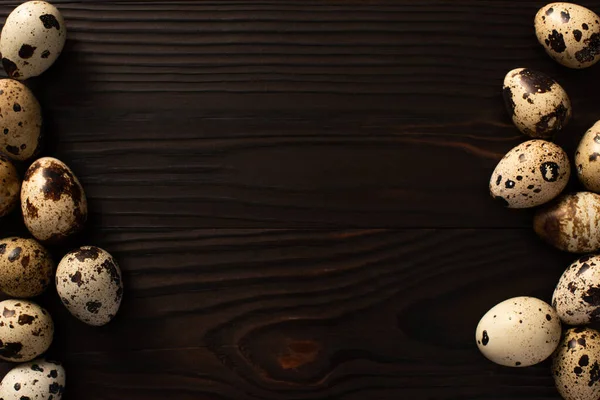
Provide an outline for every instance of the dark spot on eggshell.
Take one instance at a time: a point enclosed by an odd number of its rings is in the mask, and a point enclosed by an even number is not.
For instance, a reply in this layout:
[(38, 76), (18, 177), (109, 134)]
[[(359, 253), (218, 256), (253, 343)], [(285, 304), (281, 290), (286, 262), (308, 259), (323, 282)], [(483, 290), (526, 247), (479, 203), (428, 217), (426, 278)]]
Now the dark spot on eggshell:
[(593, 61), (596, 56), (600, 54), (600, 35), (597, 33), (593, 33), (591, 36), (583, 41), (586, 45), (586, 47), (578, 51), (574, 54), (575, 58), (581, 63), (589, 62)]
[(578, 366), (574, 368), (573, 372), (578, 375), (582, 374), (583, 371), (581, 367)]
[(61, 387), (56, 381), (49, 386), (49, 392), (53, 394), (58, 394), (61, 388)]
[(587, 355), (582, 355), (579, 360), (578, 362), (579, 366), (583, 367), (589, 365), (589, 356)]
[(29, 266), (30, 260), (30, 256), (28, 255), (26, 255), (21, 258), (21, 266), (22, 264), (23, 268), (27, 268)]
[(19, 155), (20, 151), (18, 147), (10, 145), (6, 145), (5, 147), (6, 151), (10, 153), (15, 155)]
[(100, 253), (99, 254), (99, 249), (96, 247), (91, 246), (86, 248), (81, 248), (73, 252), (78, 261), (83, 262), (89, 259), (93, 260), (97, 259)]
[(499, 174), (496, 180), (496, 185), (500, 185), (502, 178), (501, 174), (500, 176)]
[(583, 338), (581, 338), (577, 339), (577, 343), (583, 347), (586, 347), (586, 341), (584, 336)]
[(50, 14), (45, 14), (39, 17), (43, 24), (46, 29), (57, 28), (55, 29), (60, 30), (60, 25), (58, 21), (54, 15)]
[(20, 354), (19, 354), (23, 347), (22, 343), (18, 342), (7, 342), (5, 343), (0, 340), (0, 357), (11, 359), (20, 359), (24, 357)]
[(22, 109), (20, 105), (21, 104), (15, 103), (14, 103), (13, 107), (13, 111), (18, 112), (20, 112)]
[(2, 64), (4, 69), (10, 78), (16, 78), (20, 77), (20, 73), (17, 66), (14, 62), (7, 58), (2, 58)]
[(50, 52), (49, 50), (44, 50), (41, 55), (42, 56), (40, 57), (45, 59), (49, 57), (51, 53)]
[(0, 244), (0, 255), (3, 255), (5, 253), (6, 247), (7, 246), (6, 243), (2, 243), (4, 244)]
[(521, 163), (526, 161), (526, 155), (524, 154), (520, 154), (518, 158), (519, 158), (519, 162), (521, 162)]
[(588, 383), (589, 388), (595, 384), (595, 383), (600, 382), (600, 365), (596, 362), (595, 361), (590, 370), (590, 379)]
[(525, 68), (519, 72), (521, 80), (521, 86), (526, 92), (530, 94), (541, 93), (545, 93), (550, 91), (552, 87), (555, 83), (551, 78), (544, 74), (530, 69)]
[(513, 94), (511, 88), (507, 86), (506, 85), (503, 89), (503, 96), (507, 110), (510, 115), (515, 115), (516, 113), (515, 111), (516, 105), (513, 98)]
[(38, 208), (32, 204), (29, 200), (29, 198), (27, 198), (26, 201), (26, 207), (25, 207), (27, 215), (29, 219), (35, 219), (39, 217), (38, 210)]
[(97, 301), (90, 301), (86, 303), (86, 308), (89, 312), (93, 314), (97, 314), (99, 310), (102, 306), (102, 303)]
[(579, 42), (581, 40), (582, 36), (582, 32), (579, 30), (575, 29), (574, 31), (573, 29), (573, 35), (576, 41)]
[(553, 30), (551, 34), (549, 36), (548, 34), (547, 42), (546, 42), (550, 47), (551, 49), (557, 53), (561, 53), (565, 51), (566, 49), (566, 44), (565, 44), (563, 35), (556, 30)]
[(545, 14), (547, 15), (545, 16), (550, 16), (553, 12), (554, 10), (552, 7), (548, 9)]
[(20, 383), (15, 383), (14, 385), (14, 389), (15, 391), (19, 391), (21, 388), (21, 387)]
[(489, 338), (487, 333), (488, 332), (484, 330), (482, 334), (482, 339), (481, 341), (483, 346), (486, 346), (489, 342)]
[(507, 189), (511, 189), (515, 187), (515, 182), (511, 180), (506, 180), (505, 185), (505, 186)]
[(561, 14), (560, 12), (562, 22), (565, 23), (569, 22), (570, 18), (570, 13), (569, 15), (568, 11), (561, 11)]
[(19, 50), (19, 54), (18, 52), (20, 58), (25, 59), (31, 58), (35, 51), (36, 47), (27, 44), (23, 44)]
[(25, 314), (21, 314), (18, 319), (18, 324), (21, 325), (31, 325), (32, 323), (35, 319), (35, 317)]
[(596, 161), (598, 157), (599, 155), (600, 157), (600, 153), (596, 152), (592, 153), (589, 157), (589, 161), (592, 162)]
[(56, 370), (51, 370), (49, 375), (46, 377), (51, 378), (57, 378), (58, 376), (58, 371)]
[(582, 24), (582, 29), (584, 30), (588, 30), (589, 28), (587, 24), (585, 23)]
[[(542, 135), (558, 130), (562, 129), (568, 121), (569, 117), (569, 110), (561, 102), (555, 109), (554, 111), (541, 117), (539, 121), (535, 125), (537, 134)], [(553, 121), (552, 125), (549, 124)]]
[(16, 248), (12, 250), (8, 256), (8, 260), (11, 262), (13, 262), (17, 260), (20, 257), (22, 249), (21, 247), (16, 247)]
[(582, 297), (582, 301), (583, 300), (587, 303), (594, 306), (600, 306), (600, 287), (590, 287)]
[(26, 396), (21, 396), (19, 400), (31, 400), (30, 397)]
[(44, 369), (38, 365), (37, 364), (33, 364), (31, 368), (33, 371), (40, 372), (44, 372)]
[(552, 317), (548, 314), (546, 314), (546, 319), (547, 321), (551, 321), (552, 319)]
[(81, 272), (79, 271), (76, 272), (76, 273), (71, 276), (71, 282), (76, 283), (77, 283), (78, 287), (80, 287), (83, 285), (83, 281)]
[(556, 182), (559, 176), (559, 169), (560, 169), (557, 163), (553, 162), (543, 162), (540, 167), (540, 171), (544, 180), (548, 182)]
[(40, 328), (34, 331), (32, 331), (32, 335), (38, 337), (40, 336), (42, 332), (42, 328)]
[(82, 193), (80, 187), (75, 183), (75, 178), (71, 172), (62, 166), (54, 162), (50, 162), (42, 171), (42, 175), (45, 180), (42, 190), (46, 200), (58, 201), (62, 195), (66, 195), (72, 199), (77, 209), (82, 197)]

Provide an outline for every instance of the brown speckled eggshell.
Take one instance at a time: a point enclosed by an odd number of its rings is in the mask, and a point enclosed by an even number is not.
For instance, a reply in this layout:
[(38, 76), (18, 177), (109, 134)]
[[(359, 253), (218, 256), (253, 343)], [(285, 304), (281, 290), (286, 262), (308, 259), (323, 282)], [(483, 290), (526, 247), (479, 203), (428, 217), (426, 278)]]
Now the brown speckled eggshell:
[(87, 201), (84, 191), (75, 175), (64, 163), (54, 158), (46, 157), (35, 161), (26, 172), (21, 191), (21, 206), (25, 224), (33, 236), (40, 241), (53, 243), (59, 242), (68, 236), (80, 230), (83, 226), (87, 218)]
[(53, 340), (54, 328), (52, 319), (47, 311), (31, 301), (10, 299), (0, 302), (0, 359), (15, 362), (24, 362), (29, 361), (37, 357), (46, 351), (49, 347)]
[(553, 202), (539, 209), (534, 216), (534, 231), (544, 240), (555, 247), (561, 250), (576, 253), (590, 253), (600, 250), (600, 195), (589, 192), (578, 192), (564, 195)]
[(39, 151), (41, 146), (41, 137), (42, 117), (40, 105), (32, 92), (25, 86), (21, 83), (10, 79), (0, 79), (0, 151), (10, 158), (21, 161), (29, 159), (36, 155)]
[(518, 68), (509, 72), (505, 77), (503, 89), (504, 98), (507, 109), (514, 123), (521, 132), (531, 137), (542, 138), (549, 138), (564, 128), (570, 119), (572, 114), (571, 102), (566, 92), (558, 83), (548, 76), (540, 72), (526, 68)]
[(52, 280), (54, 269), (54, 264), (50, 255), (46, 249), (33, 239), (13, 237), (0, 240), (0, 290), (12, 297), (23, 298), (38, 296), (44, 292)]
[(552, 372), (557, 390), (565, 400), (583, 400), (600, 398), (600, 333), (594, 329), (583, 327), (578, 327), (567, 330), (556, 351), (552, 358)]
[(66, 380), (66, 376), (64, 368), (58, 363), (41, 359), (37, 359), (30, 362), (18, 365), (9, 371), (2, 380), (0, 384), (0, 398), (3, 400), (60, 400), (64, 392)]
[(587, 189), (594, 192), (600, 192), (600, 121), (597, 121), (583, 136), (578, 146), (575, 156), (575, 163), (579, 180), (583, 185)]
[(56, 280), (57, 291), (63, 303), (72, 314), (82, 321), (90, 325), (99, 326), (107, 324), (116, 314), (120, 306), (123, 292), (123, 285), (120, 268), (111, 255), (104, 250), (93, 246), (84, 246), (65, 255), (57, 267)]
[(570, 165), (567, 154), (556, 144), (542, 140), (531, 140), (521, 144), (510, 150), (498, 164), (492, 174), (489, 185), (491, 196), (509, 208), (526, 208), (538, 206), (551, 200), (560, 194), (568, 182), (570, 175)]
[(558, 2), (549, 4), (541, 8), (537, 13), (534, 20), (535, 30), (538, 41), (542, 45), (549, 56), (559, 63), (570, 68), (580, 69), (594, 65), (600, 58), (600, 18), (593, 11), (575, 4)]
[(476, 339), (478, 348), (486, 358), (498, 364), (511, 367), (524, 367), (536, 364), (544, 360), (550, 356), (558, 344), (561, 336), (561, 327), (560, 320), (554, 309), (542, 300), (531, 297), (522, 296), (506, 300), (491, 308), (481, 319), (476, 330)]
[(5, 22), (0, 38), (0, 51), (2, 55), (2, 65), (9, 77), (21, 80), (40, 75), (52, 65), (63, 50), (67, 34), (63, 17), (56, 7), (49, 3), (41, 1), (30, 1), (22, 4), (12, 11)]
[(21, 181), (16, 170), (16, 169), (9, 159), (4, 156), (5, 155), (0, 154), (0, 217), (8, 214), (15, 208), (18, 203), (21, 186)]
[(562, 321), (570, 325), (585, 325), (591, 322), (600, 321), (600, 256), (597, 255), (593, 256), (587, 255), (577, 260), (567, 268), (561, 277), (556, 287), (553, 295), (552, 304), (556, 310)]

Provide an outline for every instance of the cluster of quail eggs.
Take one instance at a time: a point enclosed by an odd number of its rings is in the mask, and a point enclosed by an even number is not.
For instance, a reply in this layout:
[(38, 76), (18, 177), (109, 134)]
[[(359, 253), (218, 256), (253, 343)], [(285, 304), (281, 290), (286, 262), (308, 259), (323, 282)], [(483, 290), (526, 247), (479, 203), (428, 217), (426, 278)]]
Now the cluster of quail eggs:
[[(52, 65), (62, 51), (67, 35), (64, 20), (59, 10), (49, 3), (41, 1), (32, 1), (21, 4), (9, 14), (1, 33), (0, 48), (2, 65), (10, 79), (0, 79), (0, 217), (20, 208), (24, 223), (32, 237), (11, 237), (0, 239), (0, 290), (11, 299), (0, 301), (0, 359), (20, 364), (11, 370), (0, 382), (0, 399), (37, 399), (60, 400), (65, 386), (65, 372), (61, 364), (42, 358), (53, 342), (54, 326), (52, 318), (48, 311), (30, 299), (40, 295), (54, 282), (61, 301), (72, 315), (89, 325), (100, 326), (108, 323), (118, 311), (123, 293), (123, 285), (119, 266), (108, 252), (96, 246), (86, 246), (74, 249), (65, 255), (57, 266), (46, 247), (64, 243), (65, 239), (79, 232), (86, 222), (88, 210), (84, 189), (74, 173), (64, 162), (50, 157), (36, 158), (42, 146), (42, 114), (40, 106), (34, 95), (22, 81), (40, 75)], [(32, 161), (22, 179), (14, 165)]]
[[(504, 78), (503, 93), (508, 112), (517, 128), (531, 138), (510, 150), (496, 166), (489, 183), (490, 195), (508, 208), (530, 208), (540, 206), (534, 215), (533, 229), (544, 241), (561, 250), (582, 255), (565, 270), (555, 289), (550, 304), (534, 297), (515, 297), (497, 304), (482, 317), (476, 329), (476, 343), (483, 355), (497, 364), (513, 367), (527, 367), (552, 357), (552, 372), (557, 389), (565, 400), (600, 399), (600, 332), (585, 326), (600, 321), (600, 193), (600, 145), (600, 121), (596, 122), (583, 136), (574, 155), (575, 171), (584, 191), (562, 194), (571, 175), (571, 164), (565, 151), (552, 141), (553, 136), (567, 125), (572, 115), (572, 106), (566, 91), (556, 80), (541, 72), (527, 68), (517, 68), (508, 72)], [(551, 58), (566, 67), (577, 69), (589, 67), (600, 60), (600, 17), (589, 9), (570, 3), (552, 3), (540, 8), (535, 17), (535, 31), (538, 40)], [(571, 327), (563, 331), (562, 325)]]

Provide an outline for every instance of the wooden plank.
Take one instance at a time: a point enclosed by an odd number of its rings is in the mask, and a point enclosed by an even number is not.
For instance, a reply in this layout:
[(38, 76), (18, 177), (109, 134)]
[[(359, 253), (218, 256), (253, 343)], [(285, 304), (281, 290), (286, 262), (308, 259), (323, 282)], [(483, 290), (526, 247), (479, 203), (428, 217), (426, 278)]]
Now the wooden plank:
[(313, 399), (406, 398), (423, 399), (492, 398), (555, 399), (548, 365), (516, 370), (495, 365), (480, 356), (474, 342), (474, 330), (479, 318), (495, 303), (515, 295), (536, 295), (548, 301), (559, 276), (574, 256), (553, 251), (527, 230), (409, 230), (133, 230), (124, 228), (99, 232), (88, 239), (114, 252), (125, 272), (126, 294), (121, 313), (110, 325), (99, 329), (85, 326), (68, 315), (55, 294), (49, 292), (42, 300), (57, 322), (57, 336), (51, 355), (65, 360), (71, 373), (68, 399), (84, 397), (88, 399), (162, 399), (168, 396), (179, 399)]

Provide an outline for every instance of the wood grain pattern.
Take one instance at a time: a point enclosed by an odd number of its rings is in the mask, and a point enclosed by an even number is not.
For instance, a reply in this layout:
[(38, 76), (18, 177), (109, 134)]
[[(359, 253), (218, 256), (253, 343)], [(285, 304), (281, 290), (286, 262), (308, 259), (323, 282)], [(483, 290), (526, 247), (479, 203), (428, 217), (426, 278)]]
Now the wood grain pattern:
[[(56, 1), (68, 22), (69, 36), (65, 52), (51, 71), (29, 82), (44, 108), (47, 143), (44, 153), (68, 162), (87, 190), (91, 214), (86, 233), (52, 252), (57, 260), (73, 245), (99, 244), (117, 257), (127, 283), (123, 308), (114, 322), (100, 329), (84, 326), (69, 315), (52, 290), (39, 299), (57, 321), (57, 336), (49, 355), (64, 361), (69, 375), (65, 400), (160, 399), (278, 400), (373, 399), (449, 400), (460, 399), (558, 399), (546, 364), (518, 371), (495, 366), (478, 354), (473, 337), (477, 320), (491, 305), (514, 295), (534, 295), (548, 300), (558, 278), (573, 257), (550, 249), (532, 234), (530, 211), (507, 211), (490, 200), (487, 187), (493, 167), (506, 151), (523, 140), (504, 110), (500, 88), (505, 72), (521, 65), (539, 69), (558, 79), (571, 96), (575, 117), (556, 141), (571, 152), (583, 132), (600, 117), (596, 100), (600, 87), (596, 69), (569, 71), (550, 61), (535, 40), (532, 19), (542, 1), (407, 0)], [(0, 235), (25, 234), (18, 213), (2, 220)], [(0, 0), (0, 18), (4, 18), (17, 3)], [(582, 5), (600, 11), (600, 1), (581, 1)]]

